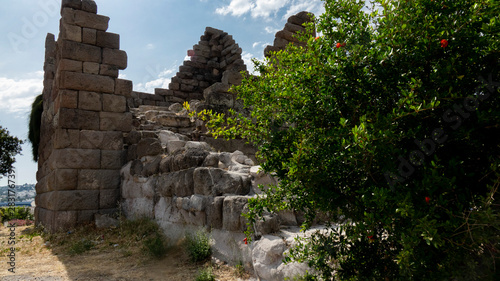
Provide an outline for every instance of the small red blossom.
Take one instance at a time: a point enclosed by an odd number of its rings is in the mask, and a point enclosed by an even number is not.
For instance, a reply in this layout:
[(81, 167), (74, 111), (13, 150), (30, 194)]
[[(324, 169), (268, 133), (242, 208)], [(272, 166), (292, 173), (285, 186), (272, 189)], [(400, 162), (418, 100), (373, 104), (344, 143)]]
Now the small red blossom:
[(343, 45), (341, 43), (337, 43), (336, 46), (338, 48), (339, 48)]
[(446, 39), (442, 39), (440, 42), (442, 48), (446, 48), (448, 45), (448, 41)]
[(372, 235), (368, 236), (369, 239), (372, 240), (374, 236)]
[(425, 197), (425, 200), (428, 205), (430, 201), (430, 197)]
[(317, 40), (321, 37), (319, 36), (314, 39)]
[(243, 240), (245, 244), (248, 244), (247, 239), (248, 238), (244, 238)]

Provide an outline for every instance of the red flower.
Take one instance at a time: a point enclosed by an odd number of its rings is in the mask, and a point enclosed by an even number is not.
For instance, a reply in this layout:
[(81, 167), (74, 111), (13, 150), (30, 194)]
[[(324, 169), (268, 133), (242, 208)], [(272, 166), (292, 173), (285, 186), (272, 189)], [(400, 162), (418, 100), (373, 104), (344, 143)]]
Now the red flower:
[(440, 41), (441, 45), (442, 48), (446, 48), (448, 45), (448, 41), (445, 39), (443, 39)]
[(321, 37), (319, 36), (314, 39), (316, 40), (320, 38)]
[(425, 197), (425, 200), (428, 205), (430, 201), (430, 197)]
[(247, 238), (244, 238), (243, 240), (246, 245), (247, 243)]
[(373, 239), (373, 235), (368, 236), (369, 239), (372, 240)]
[(343, 45), (341, 43), (337, 43), (336, 46), (338, 48), (339, 48)]

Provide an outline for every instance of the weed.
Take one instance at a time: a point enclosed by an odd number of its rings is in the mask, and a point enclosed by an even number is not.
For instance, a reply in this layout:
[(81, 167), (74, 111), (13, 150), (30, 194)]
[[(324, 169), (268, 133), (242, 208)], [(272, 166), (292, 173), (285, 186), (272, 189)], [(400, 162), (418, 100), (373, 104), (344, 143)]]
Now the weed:
[(239, 261), (235, 266), (235, 274), (236, 276), (241, 278), (242, 277), (243, 277), (245, 273), (245, 269), (242, 261)]
[(187, 251), (190, 258), (192, 262), (196, 262), (203, 261), (209, 258), (211, 254), (210, 239), (209, 235), (204, 231), (200, 230), (193, 234), (186, 234), (186, 241)]
[(69, 249), (70, 254), (75, 255), (81, 254), (93, 248), (94, 247), (94, 243), (91, 241), (86, 239), (82, 239), (82, 240), (77, 241), (72, 244)]
[(143, 241), (143, 248), (144, 250), (155, 258), (160, 259), (166, 255), (167, 249), (165, 245), (165, 241), (164, 236), (160, 233), (157, 232), (153, 237), (148, 238)]
[(196, 277), (195, 281), (215, 281), (215, 274), (214, 276), (212, 267), (206, 267), (200, 271)]

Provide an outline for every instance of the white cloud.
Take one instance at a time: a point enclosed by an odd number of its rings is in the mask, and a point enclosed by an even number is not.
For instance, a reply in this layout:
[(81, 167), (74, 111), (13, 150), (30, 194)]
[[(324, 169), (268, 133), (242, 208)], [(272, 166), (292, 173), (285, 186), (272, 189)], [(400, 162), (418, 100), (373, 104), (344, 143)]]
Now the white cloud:
[[(253, 18), (260, 18), (269, 19), (271, 15), (277, 14), (281, 9), (285, 8), (286, 12), (285, 19), (301, 11), (308, 11), (318, 15), (324, 12), (323, 4), (321, 0), (231, 0), (230, 4), (216, 9), (216, 14), (226, 15), (230, 14), (230, 15), (239, 17), (249, 12)], [(273, 33), (277, 31), (273, 31), (266, 29), (267, 33)]]
[(231, 3), (227, 6), (219, 8), (216, 9), (216, 13), (219, 14), (224, 15), (231, 14), (234, 16), (240, 16), (246, 13), (256, 6), (253, 0), (231, 0)]
[(281, 30), (282, 29), (274, 27), (268, 26), (266, 28), (265, 26), (265, 31), (268, 33), (273, 34)]
[(255, 48), (261, 44), (263, 42), (258, 41), (260, 42), (254, 42), (252, 46), (252, 48)]
[(146, 49), (148, 50), (152, 50), (155, 49), (155, 45), (151, 43), (150, 43), (146, 45)]
[(39, 72), (29, 73), (25, 78), (15, 79), (4, 77), (0, 77), (0, 110), (10, 113), (14, 113), (16, 117), (22, 116), (24, 114), (29, 112), (33, 101), (36, 96), (42, 93), (43, 87), (43, 71), (37, 71)]
[(167, 89), (169, 84), (171, 81), (171, 77), (175, 74), (176, 68), (172, 68), (168, 69), (165, 68), (156, 75), (156, 77), (151, 77), (154, 79), (143, 83), (139, 83), (136, 85), (134, 85), (134, 90), (142, 92), (150, 93), (154, 93), (154, 89), (157, 88), (162, 88)]
[(299, 12), (303, 11), (307, 11), (313, 13), (316, 17), (325, 12), (325, 9), (322, 1), (320, 0), (294, 0), (291, 5), (287, 9), (286, 13), (283, 17), (284, 19), (288, 19), (289, 17), (298, 13)]

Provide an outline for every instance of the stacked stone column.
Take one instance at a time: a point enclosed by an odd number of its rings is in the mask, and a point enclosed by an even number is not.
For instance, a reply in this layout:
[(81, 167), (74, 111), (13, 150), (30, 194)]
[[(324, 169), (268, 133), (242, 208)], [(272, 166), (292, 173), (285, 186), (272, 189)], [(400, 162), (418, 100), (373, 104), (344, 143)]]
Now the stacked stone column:
[(98, 14), (95, 2), (90, 0), (63, 0), (62, 4), (59, 39), (55, 43), (53, 34), (48, 36), (45, 68), (44, 111), (42, 118), (42, 136), (40, 154), (35, 215), (37, 224), (41, 224), (50, 230), (65, 229), (81, 223), (92, 221), (95, 213), (110, 213), (116, 210), (120, 194), (120, 169), (124, 163), (123, 132), (130, 132), (132, 123), (132, 114), (127, 110), (126, 98), (132, 95), (132, 81), (118, 79), (118, 69), (125, 69), (127, 65), (127, 54), (120, 49), (119, 35), (107, 32), (109, 18)]

